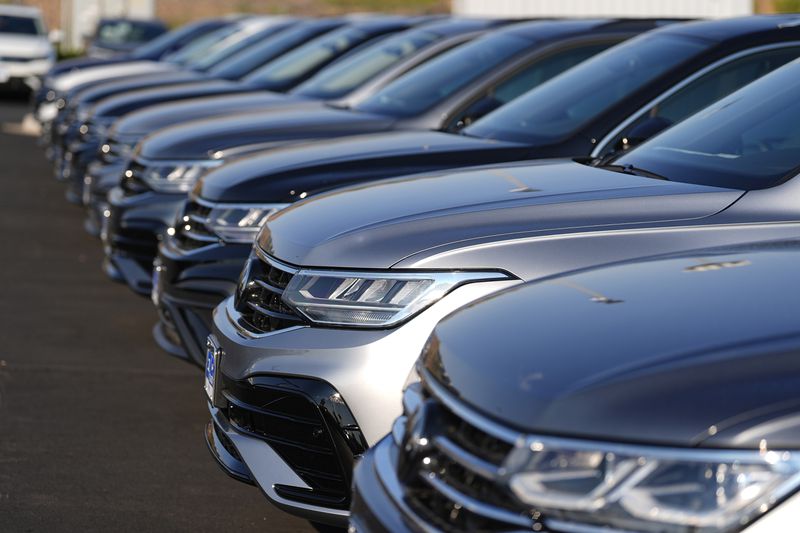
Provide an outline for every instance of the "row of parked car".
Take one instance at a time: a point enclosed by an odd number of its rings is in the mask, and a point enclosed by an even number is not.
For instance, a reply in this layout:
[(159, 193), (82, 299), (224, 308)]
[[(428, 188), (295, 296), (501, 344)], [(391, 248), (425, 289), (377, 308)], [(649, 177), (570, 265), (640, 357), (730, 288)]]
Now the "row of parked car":
[(202, 367), (210, 417), (205, 436), (211, 454), (231, 477), (258, 486), (270, 502), (325, 529), (350, 527), (350, 531), (650, 531), (794, 531), (800, 507), (800, 370), (800, 284), (795, 280), (800, 251), (800, 17), (787, 15), (704, 21), (634, 19), (495, 20), (364, 15), (323, 19), (241, 16), (195, 22), (166, 34), (126, 57), (64, 61), (53, 68), (33, 100), (45, 148), (69, 200), (86, 208), (85, 230), (102, 238), (107, 276), (152, 299), (159, 316), (152, 335), (164, 351)]

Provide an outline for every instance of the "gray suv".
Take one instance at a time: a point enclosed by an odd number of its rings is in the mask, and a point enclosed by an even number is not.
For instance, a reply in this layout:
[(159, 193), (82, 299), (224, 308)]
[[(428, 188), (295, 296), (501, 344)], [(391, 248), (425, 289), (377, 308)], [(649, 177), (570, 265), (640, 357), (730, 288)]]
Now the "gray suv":
[(212, 420), (206, 433), (212, 452), (231, 475), (257, 483), (272, 502), (294, 513), (318, 521), (342, 525), (348, 513), (352, 463), (390, 429), (392, 421), (401, 411), (401, 393), (415, 360), (435, 324), (448, 313), (483, 296), (518, 283), (566, 271), (655, 254), (795, 236), (800, 228), (800, 99), (800, 61), (795, 61), (724, 99), (621, 156), (600, 162), (544, 161), (413, 176), (337, 190), (295, 204), (270, 219), (260, 233), (235, 295), (216, 307), (207, 360), (206, 383)]

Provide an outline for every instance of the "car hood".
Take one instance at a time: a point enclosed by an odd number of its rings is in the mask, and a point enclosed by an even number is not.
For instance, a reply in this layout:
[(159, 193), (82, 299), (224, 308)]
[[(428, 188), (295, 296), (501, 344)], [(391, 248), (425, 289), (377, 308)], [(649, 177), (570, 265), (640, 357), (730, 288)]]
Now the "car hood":
[(276, 110), (257, 113), (241, 114), (229, 117), (190, 122), (158, 132), (144, 140), (140, 147), (140, 155), (146, 159), (190, 159), (207, 158), (209, 153), (236, 146), (269, 142), (280, 143), (386, 130), (393, 124), (392, 120), (381, 116), (328, 108), (321, 108), (308, 111), (288, 111)]
[(177, 70), (173, 72), (164, 72), (141, 75), (121, 80), (111, 81), (95, 84), (78, 92), (77, 101), (82, 104), (89, 104), (119, 93), (174, 84), (188, 83), (205, 79), (201, 73), (189, 70)]
[(112, 134), (122, 137), (131, 136), (141, 136), (163, 128), (186, 122), (189, 116), (193, 120), (249, 111), (257, 111), (275, 106), (301, 102), (311, 102), (292, 95), (262, 91), (255, 91), (239, 94), (194, 98), (184, 101), (153, 105), (125, 115), (116, 122)]
[(63, 73), (56, 76), (52, 81), (52, 88), (60, 92), (65, 92), (78, 86), (103, 80), (106, 81), (125, 76), (130, 76), (158, 72), (175, 71), (177, 67), (169, 63), (150, 61), (130, 61), (130, 62), (93, 66)]
[(0, 33), (0, 57), (6, 56), (10, 57), (33, 58), (45, 58), (53, 51), (52, 46), (46, 36), (17, 35)]
[[(350, 183), (371, 181), (416, 172), (520, 159), (529, 151), (527, 145), (495, 141), (431, 131), (416, 132), (392, 132), (368, 135), (360, 135), (275, 149), (225, 165), (204, 180), (201, 191), (202, 197), (212, 201), (239, 202), (289, 202), (325, 190)], [(228, 155), (223, 149), (222, 156)]]
[(797, 359), (800, 354), (800, 300), (796, 291), (788, 289), (800, 259), (800, 241), (783, 242), (720, 250), (703, 250), (657, 260), (626, 264), (545, 280), (492, 296), (451, 315), (437, 326), (423, 364), (429, 371), (465, 401), (486, 414), (523, 431), (538, 434), (681, 446), (757, 447), (766, 438), (771, 449), (800, 446), (800, 430)]
[(225, 80), (203, 80), (186, 83), (125, 92), (103, 99), (93, 107), (92, 112), (96, 117), (117, 117), (152, 105), (207, 96), (248, 92), (252, 90), (242, 84)]
[(535, 163), (504, 165), (432, 175), (416, 175), (334, 191), (314, 197), (283, 210), (268, 222), (259, 239), (263, 248), (284, 261), (298, 265), (355, 268), (388, 268), (415, 253), (421, 259), (447, 245), (467, 246), (478, 243), (549, 234), (668, 221), (691, 220), (711, 215), (725, 208), (742, 195), (739, 191), (652, 179), (613, 172), (568, 161), (540, 161)]

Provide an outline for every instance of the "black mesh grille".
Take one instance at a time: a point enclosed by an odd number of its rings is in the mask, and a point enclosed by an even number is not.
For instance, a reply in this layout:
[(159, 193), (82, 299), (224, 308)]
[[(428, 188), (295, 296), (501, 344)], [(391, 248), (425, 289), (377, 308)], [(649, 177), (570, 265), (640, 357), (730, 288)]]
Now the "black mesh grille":
[(211, 212), (211, 208), (190, 200), (186, 202), (183, 211), (176, 222), (175, 227), (174, 241), (178, 247), (184, 250), (193, 250), (219, 242), (219, 238), (208, 228), (208, 218)]
[(150, 190), (143, 177), (146, 167), (134, 160), (132, 160), (123, 174), (121, 182), (121, 186), (126, 196), (132, 196), (140, 194)]
[(282, 497), (340, 508), (348, 508), (352, 467), (356, 458), (366, 450), (366, 442), (350, 412), (335, 390), (326, 383), (311, 379), (274, 376), (258, 376), (238, 382), (222, 375), (222, 385), (216, 401), (236, 430), (266, 441), (310, 488), (279, 487)]
[[(405, 445), (400, 461), (400, 474), (404, 481), (405, 499), (410, 508), (424, 520), (447, 532), (466, 531), (499, 532), (527, 530), (540, 531), (543, 527), (540, 516), (519, 502), (503, 483), (498, 482), (497, 477), (504, 460), (513, 448), (512, 444), (478, 428), (456, 415), (433, 396), (426, 393), (422, 435), (429, 444), (422, 450)], [(480, 506), (473, 506), (470, 502), (480, 502)]]
[(256, 256), (250, 258), (245, 268), (245, 277), (241, 281), (235, 297), (235, 308), (241, 314), (242, 325), (255, 332), (260, 333), (270, 332), (302, 324), (302, 319), (291, 309), (283, 303), (281, 296), (292, 277), (294, 272), (284, 267), (279, 266), (277, 262), (270, 262)]

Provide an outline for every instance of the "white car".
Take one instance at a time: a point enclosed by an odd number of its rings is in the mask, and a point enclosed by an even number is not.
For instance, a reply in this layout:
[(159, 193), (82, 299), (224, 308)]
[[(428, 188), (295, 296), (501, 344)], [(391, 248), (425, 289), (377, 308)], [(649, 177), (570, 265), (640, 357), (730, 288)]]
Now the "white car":
[(33, 88), (38, 87), (39, 77), (44, 75), (52, 66), (55, 60), (55, 50), (49, 38), (40, 10), (36, 8), (11, 5), (0, 5), (0, 84), (18, 83), (22, 82)]

